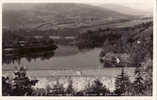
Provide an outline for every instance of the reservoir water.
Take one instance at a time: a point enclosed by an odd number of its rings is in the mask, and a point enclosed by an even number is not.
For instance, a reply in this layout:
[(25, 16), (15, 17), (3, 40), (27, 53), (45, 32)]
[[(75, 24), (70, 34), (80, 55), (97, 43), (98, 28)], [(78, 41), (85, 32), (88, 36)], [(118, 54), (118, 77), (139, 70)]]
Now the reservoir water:
[[(49, 57), (48, 59), (44, 59), (44, 56), (43, 58), (39, 57), (33, 58), (34, 57), (27, 59), (29, 58), (24, 57), (20, 57), (20, 58), (14, 61), (12, 61), (8, 63), (4, 62), (3, 65), (3, 69), (6, 70), (6, 69), (10, 70), (14, 69), (14, 66), (23, 66), (27, 67), (28, 70), (47, 70), (45, 69), (52, 70), (50, 69), (55, 70), (72, 69), (96, 69), (101, 68), (101, 65), (99, 61), (99, 54), (101, 49), (97, 48), (92, 50), (87, 50), (79, 51), (76, 47), (66, 46), (59, 46), (59, 48), (55, 51), (54, 56)], [(52, 53), (48, 54), (51, 55), (51, 54)]]
[[(79, 80), (79, 82), (84, 81), (82, 82), (87, 82), (87, 76), (89, 80), (90, 79), (94, 78), (95, 79), (99, 79), (103, 80), (104, 84), (108, 87), (110, 88), (114, 88), (114, 83), (115, 77), (121, 73), (121, 69), (123, 68), (117, 67), (119, 68), (103, 67), (99, 60), (99, 55), (101, 50), (100, 48), (96, 48), (91, 50), (87, 50), (79, 51), (76, 47), (66, 46), (59, 46), (59, 48), (55, 51), (54, 55), (52, 54), (51, 56), (51, 52), (47, 55), (43, 57), (34, 57), (30, 58), (26, 57), (20, 57), (20, 58), (13, 61), (6, 61), (8, 62), (3, 61), (3, 75), (9, 76), (13, 76), (13, 71), (15, 68), (15, 66), (19, 67), (20, 66), (24, 66), (26, 67), (28, 71), (27, 72), (30, 77), (35, 78), (42, 80), (42, 82), (39, 82), (38, 87), (42, 87), (47, 86), (44, 84), (47, 84), (57, 77), (63, 81), (63, 77), (64, 79), (65, 80), (67, 76), (69, 76), (73, 77), (73, 80)], [(135, 68), (128, 67), (130, 68), (125, 68), (125, 73), (127, 73), (133, 81), (134, 71)], [(81, 83), (84, 84), (86, 83)], [(80, 74), (81, 72), (81, 76)]]

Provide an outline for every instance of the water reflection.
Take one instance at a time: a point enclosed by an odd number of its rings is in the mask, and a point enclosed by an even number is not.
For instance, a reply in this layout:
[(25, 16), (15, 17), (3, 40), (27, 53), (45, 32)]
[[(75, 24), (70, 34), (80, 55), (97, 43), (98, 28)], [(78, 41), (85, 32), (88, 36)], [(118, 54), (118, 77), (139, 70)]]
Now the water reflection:
[(47, 50), (49, 51), (44, 51), (40, 52), (42, 51), (38, 52), (27, 52), (29, 51), (21, 53), (19, 52), (14, 53), (9, 55), (5, 54), (3, 54), (2, 59), (2, 63), (5, 64), (11, 64), (18, 63), (20, 66), (21, 59), (24, 58), (29, 62), (33, 62), (31, 61), (34, 60), (39, 59), (43, 61), (44, 60), (48, 60), (54, 56), (54, 51), (52, 50)]
[(99, 54), (101, 50), (102, 49), (96, 48), (92, 50), (79, 51), (76, 47), (72, 46), (58, 46), (58, 48), (57, 49), (53, 51), (54, 50), (48, 50), (41, 52), (24, 53), (22, 54), (18, 52), (18, 54), (13, 53), (13, 55), (3, 55), (3, 67), (4, 71), (6, 69), (11, 70), (12, 68), (12, 66), (25, 66), (31, 70), (34, 69), (38, 70), (45, 69), (61, 69), (59, 70), (68, 69), (94, 69), (101, 68), (101, 65), (99, 59)]

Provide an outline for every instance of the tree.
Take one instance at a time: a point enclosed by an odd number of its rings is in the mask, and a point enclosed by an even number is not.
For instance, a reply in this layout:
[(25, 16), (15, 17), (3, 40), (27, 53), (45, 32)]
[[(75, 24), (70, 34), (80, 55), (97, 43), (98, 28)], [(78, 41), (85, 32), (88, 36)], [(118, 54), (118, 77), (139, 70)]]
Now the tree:
[(32, 91), (34, 92), (30, 95), (33, 96), (47, 96), (48, 94), (47, 95), (47, 90), (43, 88), (36, 88)]
[(63, 84), (60, 84), (58, 79), (57, 78), (56, 84), (52, 87), (48, 85), (47, 88), (48, 92), (48, 96), (61, 96), (65, 95), (65, 87), (64, 89)]
[(133, 90), (134, 88), (133, 92), (133, 95), (137, 95), (139, 96), (143, 95), (147, 95), (151, 96), (152, 94), (152, 60), (150, 58), (146, 59), (141, 65), (143, 66), (136, 68), (135, 72), (136, 78), (135, 76), (135, 80), (133, 84)]
[(152, 77), (154, 76), (152, 74), (153, 70), (153, 66), (152, 68), (153, 64), (152, 60), (153, 59), (150, 58), (146, 59), (147, 60), (143, 63), (144, 67), (145, 78), (146, 76), (145, 81), (146, 91), (146, 95), (148, 95), (152, 96), (152, 90), (153, 86), (152, 88), (153, 84)]
[(124, 95), (128, 95), (129, 89), (130, 84), (131, 85), (129, 78), (129, 76), (124, 73), (124, 68), (122, 68), (121, 74), (116, 77), (115, 84), (115, 89), (116, 87), (115, 92), (115, 94), (119, 96)]
[(135, 82), (134, 80), (133, 87), (134, 90), (133, 93), (134, 91), (133, 95), (139, 95), (137, 96), (144, 95), (145, 89), (144, 80), (140, 71), (139, 68), (136, 68), (135, 73), (136, 77), (135, 78)]
[(13, 84), (12, 88), (13, 88), (11, 95), (16, 96), (25, 96), (23, 95), (31, 96), (31, 95), (33, 91), (32, 85), (33, 86), (39, 81), (37, 80), (31, 80), (27, 77), (26, 70), (24, 67), (20, 67), (15, 73), (14, 71), (15, 77), (13, 80), (14, 81)]
[(10, 95), (11, 91), (12, 91), (11, 86), (11, 84), (9, 82), (9, 77), (2, 77), (2, 94), (3, 96), (7, 96)]
[(72, 83), (73, 84), (72, 80), (69, 80), (69, 84), (66, 90), (66, 94), (70, 95), (74, 95), (75, 91), (74, 91), (73, 87)]
[(95, 83), (91, 86), (88, 86), (88, 87), (85, 91), (87, 95), (96, 96), (103, 96), (111, 94), (110, 93), (110, 91), (105, 87), (107, 86), (104, 86), (102, 82), (100, 82), (97, 78), (94, 82)]

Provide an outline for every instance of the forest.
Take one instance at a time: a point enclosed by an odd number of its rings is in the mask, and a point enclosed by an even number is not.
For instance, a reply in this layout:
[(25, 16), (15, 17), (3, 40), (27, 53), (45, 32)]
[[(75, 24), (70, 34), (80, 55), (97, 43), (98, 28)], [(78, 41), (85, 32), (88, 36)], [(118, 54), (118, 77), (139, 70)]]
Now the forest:
[[(90, 49), (98, 47), (101, 47), (102, 49), (100, 56), (102, 59), (108, 53), (117, 54), (118, 53), (125, 54), (123, 53), (130, 55), (128, 56), (132, 58), (131, 64), (132, 62), (134, 64), (136, 68), (134, 73), (135, 75), (135, 79), (132, 83), (130, 80), (130, 77), (126, 74), (123, 68), (124, 67), (129, 67), (125, 63), (121, 70), (121, 74), (117, 75), (115, 81), (115, 89), (114, 91), (110, 91), (106, 86), (102, 84), (100, 80), (96, 79), (93, 82), (93, 84), (89, 84), (84, 90), (80, 91), (75, 91), (73, 88), (73, 81), (69, 79), (69, 84), (67, 88), (62, 87), (65, 85), (60, 83), (56, 79), (57, 83), (54, 87), (48, 86), (46, 87), (48, 88), (37, 88), (33, 87), (41, 80), (32, 80), (27, 74), (27, 70), (23, 67), (19, 68), (14, 72), (13, 72), (15, 77), (12, 79), (9, 77), (3, 76), (2, 81), (2, 86), (3, 84), (2, 90), (3, 96), (125, 96), (151, 96), (152, 94), (152, 79), (153, 63), (152, 65), (153, 57), (153, 37), (152, 22), (147, 22), (149, 23), (143, 23), (139, 25), (133, 27), (112, 29), (113, 28), (101, 29), (100, 29), (96, 31), (87, 31), (87, 33), (83, 33), (78, 35), (77, 39), (77, 43), (76, 45), (81, 49), (86, 48)], [(103, 59), (102, 62), (106, 62)]]
[[(102, 62), (106, 62), (102, 60), (104, 56), (110, 55), (109, 56), (117, 54), (116, 56), (123, 60), (124, 56), (122, 55), (124, 55), (128, 56), (131, 59), (127, 59), (130, 61), (124, 61), (130, 64), (125, 64), (125, 65), (138, 67), (142, 61), (143, 61), (147, 58), (151, 58), (152, 60), (153, 50), (153, 23), (151, 22), (146, 22), (148, 23), (144, 23), (130, 27), (120, 28), (111, 28), (101, 29), (94, 31), (90, 31), (90, 30), (85, 33), (79, 34), (77, 38), (77, 42), (76, 45), (81, 49), (87, 48), (90, 49), (99, 47), (103, 49), (102, 50), (100, 54), (100, 61)], [(112, 66), (113, 65), (109, 64), (106, 65)], [(118, 56), (121, 55), (123, 56), (121, 57)], [(127, 60), (126, 58), (125, 60)]]

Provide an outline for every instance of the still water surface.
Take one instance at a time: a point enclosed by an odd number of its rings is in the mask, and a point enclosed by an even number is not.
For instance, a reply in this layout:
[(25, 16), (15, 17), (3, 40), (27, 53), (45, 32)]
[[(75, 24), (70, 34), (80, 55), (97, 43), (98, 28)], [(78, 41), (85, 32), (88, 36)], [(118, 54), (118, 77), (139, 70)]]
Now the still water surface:
[[(55, 52), (54, 54), (50, 52), (45, 56), (33, 57), (35, 56), (29, 57), (21, 57), (16, 60), (7, 62), (3, 62), (3, 75), (9, 76), (13, 76), (13, 74), (12, 70), (14, 70), (15, 66), (24, 66), (26, 67), (28, 71), (27, 70), (28, 75), (32, 78), (35, 78), (40, 80), (38, 84), (37, 85), (38, 88), (43, 88), (47, 86), (48, 84), (52, 84), (56, 79), (58, 79), (62, 81), (60, 82), (67, 83), (63, 81), (67, 81), (68, 76), (70, 76), (75, 84), (76, 89), (80, 89), (85, 86), (88, 82), (94, 79), (100, 79), (109, 89), (114, 90), (114, 85), (115, 77), (121, 73), (121, 68), (111, 68), (106, 66), (104, 69), (103, 65), (99, 62), (99, 55), (101, 50), (102, 49), (98, 48), (91, 50), (87, 50), (79, 51), (76, 47), (64, 46), (59, 46), (59, 47)], [(125, 68), (125, 73), (127, 73), (132, 81), (134, 80), (134, 69), (136, 68)]]
[[(110, 68), (106, 66), (105, 69), (101, 63), (100, 63), (99, 59), (99, 55), (101, 50), (100, 48), (96, 48), (91, 50), (85, 50), (81, 51), (76, 48), (77, 47), (65, 46), (59, 46), (55, 52), (53, 53), (50, 52), (48, 55), (49, 55), (49, 57), (45, 56), (39, 57), (34, 57), (34, 56), (27, 58), (29, 57), (20, 57), (16, 60), (12, 61), (8, 63), (4, 62), (3, 65), (3, 71), (9, 71), (14, 70), (15, 66), (19, 67), (20, 66), (24, 66), (26, 67), (28, 71), (35, 72), (39, 71), (41, 75), (37, 75), (39, 76), (43, 75), (44, 76), (42, 73), (43, 71), (46, 75), (45, 71), (48, 70), (53, 72), (50, 73), (57, 72), (60, 74), (64, 74), (62, 73), (68, 74), (71, 69), (73, 73), (70, 73), (73, 74), (74, 72), (78, 70), (82, 72), (86, 70), (84, 73), (88, 75), (88, 73), (92, 75), (95, 74), (95, 75), (102, 74), (111, 75), (111, 76), (119, 74), (121, 70), (120, 69), (122, 68)], [(132, 73), (134, 69), (135, 68), (125, 68), (125, 69), (128, 73)], [(68, 70), (68, 72), (66, 73), (66, 70)], [(91, 72), (94, 70), (95, 70), (95, 72)], [(51, 74), (47, 74), (46, 76), (48, 75), (50, 75)], [(75, 71), (73, 71), (74, 69)]]
[[(4, 61), (3, 65), (3, 69), (13, 69), (13, 66), (26, 66), (28, 70), (43, 70), (47, 69), (51, 70), (56, 69), (60, 70), (67, 69), (96, 69), (100, 67), (101, 65), (99, 61), (99, 56), (100, 50), (99, 48), (91, 50), (89, 50), (79, 51), (76, 47), (64, 46), (59, 46), (59, 48), (55, 51), (55, 55), (47, 59), (44, 59), (40, 57), (36, 58), (29, 59), (25, 57), (22, 57), (17, 60), (13, 61), (15, 62), (5, 63)], [(49, 55), (51, 55), (50, 53)]]

